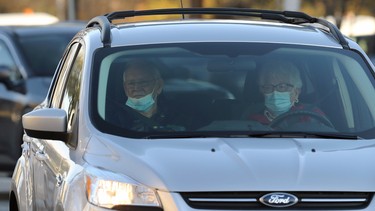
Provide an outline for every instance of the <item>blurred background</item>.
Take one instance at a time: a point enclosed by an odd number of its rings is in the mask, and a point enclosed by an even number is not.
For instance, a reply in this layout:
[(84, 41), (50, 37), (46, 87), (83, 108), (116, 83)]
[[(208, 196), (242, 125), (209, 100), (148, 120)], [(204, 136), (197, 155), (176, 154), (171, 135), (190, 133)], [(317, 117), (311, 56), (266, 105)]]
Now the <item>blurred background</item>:
[[(0, 0), (0, 13), (37, 13), (41, 12), (50, 14), (62, 21), (73, 21), (78, 20), (83, 21), (87, 21), (96, 16), (101, 15), (117, 10), (134, 10), (181, 7), (181, 1), (184, 7), (234, 7), (264, 9), (281, 10), (296, 10), (304, 12), (312, 16), (321, 17), (325, 18), (337, 25), (345, 35), (351, 37), (361, 44), (362, 48), (370, 55), (375, 54), (375, 46), (374, 42), (375, 28), (375, 1), (371, 0), (36, 0), (20, 0), (14, 1), (4, 0)], [(145, 17), (141, 17), (140, 19), (145, 19)]]
[[(134, 10), (181, 7), (181, 3), (185, 7), (235, 7), (261, 9), (282, 10), (296, 10), (304, 12), (312, 16), (322, 17), (336, 24), (343, 34), (357, 41), (370, 57), (374, 57), (375, 53), (375, 0), (20, 0), (14, 1), (4, 0), (0, 0), (0, 13), (37, 13), (41, 12), (50, 14), (56, 17), (61, 21), (87, 21), (96, 16), (101, 15), (117, 10)], [(137, 17), (137, 19), (145, 19), (148, 17)]]
[[(116, 10), (128, 10), (151, 9), (171, 7), (181, 7), (180, 0), (37, 0), (20, 0), (14, 1), (4, 0), (0, 0), (0, 13), (19, 12), (45, 12), (56, 16), (62, 20), (88, 20), (95, 16), (104, 14)], [(352, 15), (367, 15), (371, 16), (375, 15), (375, 1), (371, 0), (182, 0), (184, 7), (237, 7), (282, 10), (300, 10), (313, 16), (326, 17), (331, 16), (335, 18), (338, 24), (345, 16)]]

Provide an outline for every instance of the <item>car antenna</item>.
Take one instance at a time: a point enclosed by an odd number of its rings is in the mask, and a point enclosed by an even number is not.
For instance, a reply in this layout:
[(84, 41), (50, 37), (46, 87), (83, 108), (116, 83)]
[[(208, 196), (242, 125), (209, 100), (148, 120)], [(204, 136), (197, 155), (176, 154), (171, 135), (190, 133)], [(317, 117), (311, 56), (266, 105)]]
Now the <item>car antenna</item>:
[[(183, 10), (184, 7), (183, 4), (183, 0), (180, 0), (180, 6)], [(182, 19), (185, 19), (185, 16), (183, 12), (182, 15)]]

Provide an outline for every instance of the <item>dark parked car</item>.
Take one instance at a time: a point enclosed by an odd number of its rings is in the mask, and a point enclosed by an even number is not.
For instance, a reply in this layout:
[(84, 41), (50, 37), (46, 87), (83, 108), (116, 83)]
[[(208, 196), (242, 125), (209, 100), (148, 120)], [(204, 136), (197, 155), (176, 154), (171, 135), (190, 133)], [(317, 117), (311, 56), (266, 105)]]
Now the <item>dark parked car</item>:
[(40, 26), (6, 26), (0, 27), (0, 127), (2, 132), (0, 134), (0, 171), (12, 172), (15, 164), (21, 153), (21, 149), (23, 130), (21, 123), (21, 116), (43, 100), (47, 92), (52, 77), (56, 67), (66, 47), (75, 34), (84, 26), (82, 23), (57, 23), (55, 24)]

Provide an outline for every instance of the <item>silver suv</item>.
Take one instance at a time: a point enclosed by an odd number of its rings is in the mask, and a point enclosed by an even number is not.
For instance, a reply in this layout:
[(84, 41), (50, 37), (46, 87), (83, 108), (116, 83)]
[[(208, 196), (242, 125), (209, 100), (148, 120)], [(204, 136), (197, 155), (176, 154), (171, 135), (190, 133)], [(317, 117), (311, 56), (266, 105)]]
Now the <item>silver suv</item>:
[[(184, 210), (375, 210), (375, 170), (366, 165), (375, 162), (375, 80), (374, 67), (362, 49), (353, 41), (343, 36), (336, 26), (322, 19), (311, 17), (303, 13), (229, 8), (178, 8), (138, 11), (121, 11), (94, 18), (69, 44), (55, 75), (45, 101), (23, 117), (24, 137), (23, 152), (14, 171), (10, 195), (10, 210), (142, 210), (169, 211)], [(177, 19), (134, 22), (123, 22), (132, 16), (170, 15)], [(201, 19), (190, 19), (189, 15), (203, 15)]]

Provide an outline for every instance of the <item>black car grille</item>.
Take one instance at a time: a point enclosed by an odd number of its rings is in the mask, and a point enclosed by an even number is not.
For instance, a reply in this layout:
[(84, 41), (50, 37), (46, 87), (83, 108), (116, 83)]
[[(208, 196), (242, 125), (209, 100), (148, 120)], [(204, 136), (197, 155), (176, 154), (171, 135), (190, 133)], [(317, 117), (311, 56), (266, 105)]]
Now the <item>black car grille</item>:
[(373, 196), (373, 193), (351, 192), (287, 192), (288, 194), (292, 194), (298, 198), (298, 202), (290, 207), (284, 208), (270, 207), (260, 202), (260, 197), (273, 192), (185, 192), (180, 193), (183, 198), (190, 207), (197, 209), (204, 209), (208, 210), (212, 209), (221, 210), (269, 210), (288, 209), (311, 210), (325, 210), (336, 209), (345, 210), (362, 209), (368, 206)]

